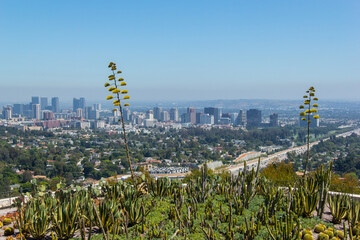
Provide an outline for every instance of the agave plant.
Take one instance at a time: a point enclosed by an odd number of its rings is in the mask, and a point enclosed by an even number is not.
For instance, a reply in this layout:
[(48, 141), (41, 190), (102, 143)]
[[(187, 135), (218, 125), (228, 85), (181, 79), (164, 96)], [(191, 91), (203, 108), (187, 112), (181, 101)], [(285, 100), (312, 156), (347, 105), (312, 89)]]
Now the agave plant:
[(29, 211), (29, 218), (27, 219), (28, 223), (28, 228), (30, 233), (34, 238), (39, 239), (43, 239), (51, 228), (52, 214), (52, 210), (53, 206), (46, 205), (46, 201), (43, 200), (45, 199), (39, 198), (34, 198), (29, 201), (29, 202), (26, 208), (30, 208), (24, 211)]
[(72, 237), (73, 237), (74, 233), (79, 229), (79, 219), (80, 215), (79, 211), (80, 209), (80, 205), (78, 197), (75, 196), (68, 200), (64, 201), (58, 205), (55, 209), (53, 219), (53, 228), (57, 236), (61, 238), (62, 239), (68, 239)]
[(156, 180), (152, 180), (148, 183), (148, 187), (150, 194), (154, 197), (159, 197), (161, 198), (169, 196), (171, 189), (172, 182), (171, 181), (169, 178), (160, 178)]
[(114, 219), (120, 219), (121, 213), (115, 200), (108, 200), (106, 201), (101, 201), (99, 205), (98, 213), (98, 217), (94, 219), (96, 219), (96, 223), (99, 228), (104, 230), (105, 232), (109, 232), (113, 230), (115, 224)]
[(128, 200), (124, 202), (121, 206), (123, 211), (124, 211), (127, 213), (129, 225), (130, 227), (135, 225), (141, 222), (141, 220), (147, 216), (150, 211), (150, 209), (145, 209), (144, 203), (139, 199), (135, 200), (137, 201), (132, 201)]
[(340, 194), (338, 195), (330, 196), (328, 200), (328, 202), (332, 216), (333, 216), (332, 222), (335, 223), (340, 223), (343, 218), (345, 218), (346, 215), (349, 208), (349, 197), (348, 195)]

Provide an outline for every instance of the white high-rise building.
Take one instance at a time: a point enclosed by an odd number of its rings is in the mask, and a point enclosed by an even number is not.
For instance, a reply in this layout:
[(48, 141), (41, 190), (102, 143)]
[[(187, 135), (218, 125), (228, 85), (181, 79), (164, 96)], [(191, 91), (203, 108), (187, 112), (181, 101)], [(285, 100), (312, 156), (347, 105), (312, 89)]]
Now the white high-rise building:
[(151, 120), (155, 119), (154, 118), (153, 110), (148, 110), (146, 113), (146, 117), (144, 118)]
[(41, 118), (41, 111), (40, 104), (33, 104), (32, 107), (32, 118), (38, 120), (42, 119)]
[(7, 106), (3, 107), (3, 118), (8, 120), (12, 118), (12, 106)]
[(161, 121), (166, 122), (170, 121), (170, 116), (168, 111), (162, 111), (161, 114)]
[(174, 122), (179, 121), (179, 116), (178, 109), (176, 108), (171, 108), (170, 111), (170, 120), (174, 121), (176, 121)]

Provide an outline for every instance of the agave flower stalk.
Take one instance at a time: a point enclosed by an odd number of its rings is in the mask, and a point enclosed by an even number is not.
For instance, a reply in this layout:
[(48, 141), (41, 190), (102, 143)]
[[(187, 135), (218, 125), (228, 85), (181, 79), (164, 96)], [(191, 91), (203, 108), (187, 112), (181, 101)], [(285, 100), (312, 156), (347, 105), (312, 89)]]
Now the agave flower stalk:
[(104, 86), (108, 88), (109, 86), (108, 91), (112, 92), (112, 95), (107, 96), (106, 100), (109, 100), (114, 99), (114, 95), (115, 96), (115, 100), (113, 101), (113, 105), (116, 107), (112, 110), (115, 112), (119, 110), (120, 114), (120, 118), (119, 121), (121, 121), (122, 125), (123, 132), (126, 151), (127, 157), (132, 178), (134, 179), (134, 174), (133, 169), (131, 163), (128, 145), (127, 138), (124, 121), (123, 114), (123, 107), (125, 107), (129, 106), (129, 103), (122, 103), (122, 100), (126, 100), (131, 99), (129, 95), (122, 96), (123, 94), (127, 94), (128, 90), (125, 89), (121, 90), (117, 87), (122, 86), (120, 87), (126, 86), (126, 82), (123, 81), (125, 80), (121, 77), (117, 79), (115, 75), (123, 73), (120, 70), (116, 71), (117, 69), (116, 64), (112, 62), (111, 61), (108, 67), (112, 70), (112, 75), (109, 75), (108, 80), (111, 82), (106, 82)]
[(319, 99), (315, 97), (315, 89), (312, 85), (306, 92), (306, 94), (302, 97), (306, 100), (304, 100), (304, 105), (300, 105), (300, 109), (307, 109), (300, 113), (301, 119), (303, 121), (307, 121), (307, 157), (305, 165), (304, 178), (306, 178), (306, 174), (308, 166), (309, 161), (310, 147), (310, 126), (312, 117), (315, 119), (319, 119), (319, 115), (316, 114), (318, 105), (317, 103), (311, 104)]

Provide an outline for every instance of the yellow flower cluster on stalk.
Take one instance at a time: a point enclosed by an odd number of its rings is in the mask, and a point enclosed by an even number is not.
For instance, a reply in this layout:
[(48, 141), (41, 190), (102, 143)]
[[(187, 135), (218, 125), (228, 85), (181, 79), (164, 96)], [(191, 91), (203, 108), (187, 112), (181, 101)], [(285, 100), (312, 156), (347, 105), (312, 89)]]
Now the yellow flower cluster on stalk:
[(120, 114), (120, 119), (117, 121), (121, 122), (121, 123), (123, 130), (124, 139), (127, 156), (127, 157), (132, 178), (134, 181), (134, 174), (131, 163), (129, 150), (127, 141), (126, 132), (123, 115), (122, 106), (126, 107), (130, 105), (129, 103), (124, 103), (123, 106), (121, 100), (126, 100), (130, 99), (130, 95), (124, 95), (128, 93), (128, 90), (124, 89), (121, 90), (119, 87), (120, 85), (122, 87), (127, 85), (125, 81), (124, 83), (124, 78), (119, 77), (118, 79), (116, 75), (122, 73), (122, 71), (118, 70), (117, 69), (116, 64), (112, 62), (110, 62), (108, 66), (112, 72), (112, 74), (108, 76), (108, 78), (109, 82), (107, 82), (103, 85), (112, 93), (112, 95), (108, 95), (106, 99), (109, 100), (114, 99), (112, 104), (116, 107), (112, 110), (115, 112), (119, 110)]
[(316, 101), (319, 99), (315, 97), (315, 89), (314, 87), (310, 87), (308, 91), (306, 91), (307, 94), (302, 97), (306, 100), (304, 100), (304, 105), (300, 105), (299, 109), (306, 109), (305, 111), (300, 113), (301, 118), (302, 116), (301, 120), (306, 121), (306, 119), (309, 125), (311, 122), (311, 116), (315, 119), (319, 119), (319, 115), (311, 115), (318, 112), (318, 110), (316, 108), (319, 106), (316, 103), (312, 104), (312, 101)]
[[(124, 95), (124, 96), (121, 94), (127, 94), (128, 90), (124, 89), (120, 90), (119, 86), (127, 86), (126, 82), (124, 82), (124, 78), (119, 77), (117, 81), (117, 74), (122, 74), (122, 71), (116, 71), (117, 69), (116, 64), (112, 62), (107, 66), (111, 69), (112, 73), (112, 74), (108, 76), (108, 78), (109, 82), (106, 82), (103, 86), (108, 87), (108, 91), (113, 93), (112, 94), (114, 95), (110, 95), (105, 99), (110, 100), (114, 98), (117, 100), (113, 101), (113, 106), (121, 108), (121, 100), (125, 100), (130, 99), (130, 95)], [(122, 106), (126, 107), (131, 105), (129, 103), (124, 103)], [(113, 111), (117, 111), (119, 109), (115, 108), (114, 107)]]
[(307, 155), (304, 172), (304, 178), (306, 178), (306, 174), (308, 166), (309, 161), (310, 149), (310, 126), (312, 117), (315, 119), (320, 119), (319, 115), (315, 114), (319, 111), (315, 108), (319, 107), (317, 103), (312, 104), (313, 102), (314, 101), (318, 101), (318, 98), (315, 97), (315, 89), (312, 85), (306, 92), (306, 95), (303, 96), (304, 102), (299, 108), (303, 110), (304, 111), (300, 113), (301, 119), (303, 121), (307, 121)]

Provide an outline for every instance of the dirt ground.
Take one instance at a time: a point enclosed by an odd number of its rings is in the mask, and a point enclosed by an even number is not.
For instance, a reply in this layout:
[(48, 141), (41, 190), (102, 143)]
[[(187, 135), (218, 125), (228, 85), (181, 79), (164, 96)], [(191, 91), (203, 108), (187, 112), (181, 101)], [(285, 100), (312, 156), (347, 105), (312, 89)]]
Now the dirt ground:
[[(16, 211), (16, 208), (6, 208), (4, 209), (0, 209), (0, 216), (3, 216), (7, 214), (7, 213), (11, 213)], [(0, 240), (4, 240), (7, 238), (4, 235), (4, 229), (9, 226), (11, 226), (14, 224), (9, 224), (11, 225), (3, 226), (0, 230)], [(15, 233), (19, 233), (16, 230), (15, 228)]]

